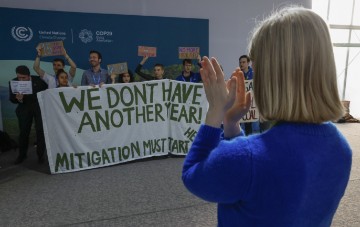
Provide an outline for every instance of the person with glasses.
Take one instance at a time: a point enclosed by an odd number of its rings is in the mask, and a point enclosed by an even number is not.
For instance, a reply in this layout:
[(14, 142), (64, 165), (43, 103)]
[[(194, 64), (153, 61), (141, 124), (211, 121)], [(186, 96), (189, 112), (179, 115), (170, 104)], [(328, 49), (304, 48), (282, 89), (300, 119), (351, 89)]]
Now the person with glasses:
[(106, 69), (101, 68), (102, 56), (100, 52), (95, 50), (91, 50), (89, 54), (89, 61), (91, 68), (87, 70), (85, 70), (82, 76), (81, 85), (83, 86), (87, 85), (94, 86), (98, 85), (100, 88), (103, 84), (108, 83), (110, 83), (111, 80)]
[(145, 63), (148, 59), (149, 58), (148, 56), (144, 56), (142, 60), (138, 65), (135, 70), (135, 71), (138, 75), (146, 80), (158, 80), (165, 79), (164, 72), (164, 65), (160, 64), (161, 63), (156, 63), (154, 66), (154, 76), (145, 73), (141, 71), (142, 68)]
[[(58, 70), (60, 69), (64, 69), (65, 65), (64, 59), (58, 58), (53, 59), (53, 67), (54, 75), (52, 75), (44, 71), (40, 66), (40, 59), (42, 56), (41, 51), (42, 53), (42, 49), (41, 45), (36, 46), (37, 54), (37, 55), (34, 62), (33, 68), (36, 73), (48, 84), (48, 88), (54, 88), (58, 87), (58, 82), (56, 79), (55, 75), (56, 75)], [(74, 78), (76, 73), (76, 67), (77, 67), (75, 63), (70, 57), (67, 53), (64, 47), (62, 47), (63, 49), (63, 55), (68, 62), (70, 66), (69, 75), (69, 84), (70, 86)]]

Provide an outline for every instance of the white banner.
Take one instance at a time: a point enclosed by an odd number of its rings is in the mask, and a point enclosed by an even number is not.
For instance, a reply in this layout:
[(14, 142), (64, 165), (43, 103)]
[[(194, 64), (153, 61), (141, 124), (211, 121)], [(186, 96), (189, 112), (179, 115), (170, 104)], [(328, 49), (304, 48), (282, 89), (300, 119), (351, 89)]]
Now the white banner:
[[(41, 108), (45, 138), (50, 169), (52, 174), (70, 172), (102, 167), (144, 158), (171, 154), (176, 155), (186, 155), (189, 150), (198, 130), (206, 115), (208, 104), (202, 84), (194, 83), (188, 83), (170, 80), (162, 80), (137, 83), (103, 85), (101, 88), (91, 88), (87, 86), (49, 89), (38, 93), (38, 100)], [(256, 107), (252, 106), (253, 113), (248, 121), (253, 121), (256, 116)]]
[(251, 105), (249, 110), (245, 116), (240, 120), (241, 123), (250, 122), (255, 122), (259, 121), (259, 116), (260, 118), (259, 112), (256, 105), (253, 93), (253, 80), (245, 80), (245, 84), (246, 90), (247, 92), (251, 92)]
[(202, 84), (188, 83), (166, 80), (136, 83), (105, 85), (100, 88), (91, 88), (83, 86), (76, 88), (71, 87), (51, 89), (38, 93), (39, 104), (41, 108), (46, 145), (51, 173), (64, 173), (107, 166), (153, 156), (168, 155), (169, 152), (175, 155), (186, 155), (200, 125), (204, 120), (208, 105)]

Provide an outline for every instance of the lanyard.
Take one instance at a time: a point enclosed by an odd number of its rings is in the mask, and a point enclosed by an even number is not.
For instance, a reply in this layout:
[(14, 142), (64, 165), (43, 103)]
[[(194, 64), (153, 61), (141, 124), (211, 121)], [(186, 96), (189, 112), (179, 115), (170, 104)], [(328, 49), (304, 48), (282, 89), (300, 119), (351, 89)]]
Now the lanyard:
[(95, 85), (99, 85), (100, 84), (101, 74), (101, 72), (98, 78), (97, 83), (95, 79), (95, 74), (92, 74), (93, 80)]

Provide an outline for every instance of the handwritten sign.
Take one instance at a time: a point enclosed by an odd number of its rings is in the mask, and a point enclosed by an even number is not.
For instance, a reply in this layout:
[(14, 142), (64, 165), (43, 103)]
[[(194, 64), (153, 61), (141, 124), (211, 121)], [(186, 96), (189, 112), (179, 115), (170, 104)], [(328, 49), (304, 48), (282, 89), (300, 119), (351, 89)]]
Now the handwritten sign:
[(199, 54), (200, 54), (200, 48), (198, 47), (179, 47), (179, 59), (197, 59)]
[(139, 46), (138, 47), (138, 56), (145, 56), (152, 57), (156, 57), (157, 48), (155, 47)]
[(259, 121), (260, 117), (259, 112), (254, 99), (253, 92), (253, 80), (245, 80), (245, 84), (246, 92), (251, 92), (251, 105), (249, 110), (246, 114), (240, 121), (241, 123), (248, 122), (254, 122)]
[(113, 74), (118, 74), (127, 73), (128, 71), (128, 69), (127, 62), (125, 62), (121, 63), (111, 64), (107, 65), (108, 72), (110, 75)]
[(62, 55), (64, 54), (63, 49), (63, 41), (56, 41), (52, 42), (48, 42), (40, 43), (39, 46), (41, 49), (41, 55), (44, 56), (57, 56)]
[(19, 93), (22, 94), (31, 94), (33, 93), (32, 86), (32, 82), (30, 81), (14, 81), (12, 80), (10, 84), (13, 94)]

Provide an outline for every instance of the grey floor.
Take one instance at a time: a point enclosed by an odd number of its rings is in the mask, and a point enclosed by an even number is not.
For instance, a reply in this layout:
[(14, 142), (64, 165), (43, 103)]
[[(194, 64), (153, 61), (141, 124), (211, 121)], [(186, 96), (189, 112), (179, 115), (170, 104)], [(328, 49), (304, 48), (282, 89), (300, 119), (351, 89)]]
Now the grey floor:
[[(17, 156), (16, 152), (11, 151), (0, 154), (0, 226), (127, 226), (182, 226), (216, 226), (216, 204), (205, 202), (191, 195), (184, 187), (181, 181), (181, 173), (183, 158), (166, 158), (150, 159), (103, 168), (64, 174), (50, 175), (48, 166), (44, 164), (37, 164), (35, 151), (29, 150), (29, 157), (23, 164), (15, 166), (11, 164)], [(353, 227), (360, 226), (360, 124), (354, 123), (336, 124), (351, 144), (353, 151), (353, 165), (349, 185), (336, 214), (332, 226), (340, 227), (349, 226)]]

